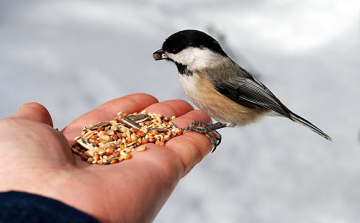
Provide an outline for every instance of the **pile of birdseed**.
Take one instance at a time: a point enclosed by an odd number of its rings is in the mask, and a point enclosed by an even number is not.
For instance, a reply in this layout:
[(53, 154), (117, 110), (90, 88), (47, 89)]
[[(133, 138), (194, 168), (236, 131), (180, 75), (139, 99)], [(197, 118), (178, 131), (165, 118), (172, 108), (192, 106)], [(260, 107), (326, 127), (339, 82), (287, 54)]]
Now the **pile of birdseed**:
[(172, 138), (183, 134), (183, 130), (175, 126), (172, 121), (175, 117), (165, 117), (161, 114), (147, 113), (143, 111), (139, 113), (128, 114), (120, 111), (117, 116), (113, 120), (109, 121), (100, 122), (94, 125), (90, 125), (89, 127), (84, 127), (81, 133), (81, 136), (75, 137), (75, 143), (71, 148), (74, 153), (79, 155), (84, 160), (91, 164), (114, 164), (131, 158), (131, 152), (135, 150), (140, 151), (146, 151), (146, 143), (153, 143), (159, 145), (164, 146), (166, 142)]

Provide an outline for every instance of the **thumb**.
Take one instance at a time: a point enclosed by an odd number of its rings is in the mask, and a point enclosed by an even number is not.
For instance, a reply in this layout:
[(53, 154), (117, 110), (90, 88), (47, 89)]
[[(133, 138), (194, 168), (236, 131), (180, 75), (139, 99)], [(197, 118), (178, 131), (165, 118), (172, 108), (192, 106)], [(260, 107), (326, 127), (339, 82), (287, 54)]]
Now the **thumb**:
[(38, 103), (34, 102), (30, 102), (22, 105), (17, 112), (17, 113), (7, 118), (16, 119), (26, 119), (35, 121), (43, 123), (49, 125), (53, 128), (53, 124), (51, 116), (47, 109), (42, 105)]

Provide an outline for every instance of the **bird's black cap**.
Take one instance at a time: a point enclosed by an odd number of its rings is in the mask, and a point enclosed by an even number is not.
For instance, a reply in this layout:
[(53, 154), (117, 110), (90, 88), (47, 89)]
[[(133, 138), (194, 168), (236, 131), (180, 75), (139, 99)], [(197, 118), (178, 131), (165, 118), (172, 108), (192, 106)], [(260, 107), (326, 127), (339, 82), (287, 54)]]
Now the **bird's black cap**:
[(220, 45), (214, 38), (203, 32), (196, 30), (185, 30), (174, 33), (169, 37), (168, 37), (163, 44), (162, 49), (163, 50), (170, 53), (176, 54), (186, 48), (191, 47), (203, 48), (207, 48), (213, 51), (222, 55), (227, 56), (227, 55), (223, 50)]

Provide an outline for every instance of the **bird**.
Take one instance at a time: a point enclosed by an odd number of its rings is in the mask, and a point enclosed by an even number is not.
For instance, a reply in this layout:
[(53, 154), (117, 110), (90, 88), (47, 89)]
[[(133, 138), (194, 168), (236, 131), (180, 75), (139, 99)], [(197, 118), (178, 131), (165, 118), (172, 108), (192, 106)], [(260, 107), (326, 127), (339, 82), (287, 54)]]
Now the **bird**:
[[(214, 146), (211, 152), (214, 152), (221, 141), (221, 135), (216, 130), (226, 127), (244, 126), (257, 121), (263, 117), (268, 115), (285, 117), (295, 122), (305, 126), (326, 139), (332, 141), (331, 137), (310, 122), (296, 114), (289, 109), (260, 81), (230, 58), (215, 39), (204, 32), (198, 30), (186, 29), (175, 33), (169, 36), (163, 43), (161, 48), (153, 53), (153, 57), (156, 61), (160, 60), (164, 60), (172, 62), (176, 65), (180, 82), (185, 93), (192, 103), (217, 122), (213, 124), (206, 124), (199, 121), (195, 121), (183, 129), (187, 131), (193, 131), (205, 134)], [(210, 134), (212, 132), (215, 136)]]

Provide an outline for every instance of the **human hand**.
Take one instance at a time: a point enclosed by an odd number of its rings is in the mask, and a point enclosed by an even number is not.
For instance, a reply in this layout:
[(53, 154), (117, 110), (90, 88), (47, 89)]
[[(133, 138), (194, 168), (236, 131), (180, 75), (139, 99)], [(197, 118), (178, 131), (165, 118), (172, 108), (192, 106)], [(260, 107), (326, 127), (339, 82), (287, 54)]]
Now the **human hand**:
[(89, 164), (73, 154), (69, 147), (69, 143), (73, 143), (74, 136), (79, 136), (83, 127), (102, 121), (113, 119), (119, 111), (130, 113), (143, 110), (164, 115), (177, 117), (173, 122), (179, 127), (184, 127), (196, 120), (206, 123), (212, 122), (209, 117), (199, 110), (194, 110), (187, 102), (180, 100), (172, 100), (159, 103), (154, 97), (144, 94), (134, 94), (110, 101), (83, 115), (71, 123), (60, 132), (53, 129), (51, 116), (42, 105), (35, 103), (29, 103), (22, 106), (16, 114), (8, 118), (0, 120), (0, 176), (1, 180), (0, 191), (16, 190), (36, 194), (55, 199), (74, 207), (94, 217), (103, 222), (151, 222), (155, 217), (170, 195), (179, 181), (183, 177), (210, 152), (212, 147), (208, 138), (201, 134), (190, 132), (169, 140), (165, 147), (148, 143), (146, 152), (132, 152), (133, 158), (113, 165), (101, 165)]

